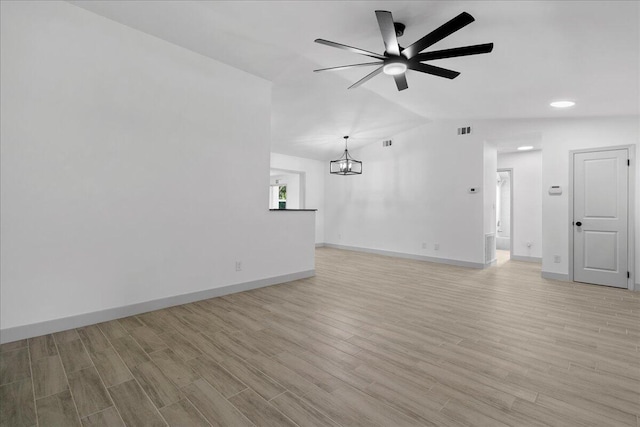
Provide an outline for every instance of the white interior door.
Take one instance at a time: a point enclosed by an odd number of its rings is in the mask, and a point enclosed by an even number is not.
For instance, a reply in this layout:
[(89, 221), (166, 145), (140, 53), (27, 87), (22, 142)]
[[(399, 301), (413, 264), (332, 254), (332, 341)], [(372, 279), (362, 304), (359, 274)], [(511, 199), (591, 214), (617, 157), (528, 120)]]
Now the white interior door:
[(574, 249), (574, 281), (627, 288), (628, 255), (628, 149), (623, 149), (574, 154), (574, 223), (573, 227)]

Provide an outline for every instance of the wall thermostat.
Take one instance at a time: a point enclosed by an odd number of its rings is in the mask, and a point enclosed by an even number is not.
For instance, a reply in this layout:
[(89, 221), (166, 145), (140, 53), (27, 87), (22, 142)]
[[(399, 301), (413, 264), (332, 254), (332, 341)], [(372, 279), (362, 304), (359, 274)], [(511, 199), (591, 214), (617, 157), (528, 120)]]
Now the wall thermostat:
[(562, 188), (559, 186), (551, 186), (548, 191), (550, 195), (558, 195), (562, 194)]
[(469, 189), (468, 187), (468, 192), (473, 194), (474, 193), (479, 193), (480, 191), (480, 187), (470, 187)]

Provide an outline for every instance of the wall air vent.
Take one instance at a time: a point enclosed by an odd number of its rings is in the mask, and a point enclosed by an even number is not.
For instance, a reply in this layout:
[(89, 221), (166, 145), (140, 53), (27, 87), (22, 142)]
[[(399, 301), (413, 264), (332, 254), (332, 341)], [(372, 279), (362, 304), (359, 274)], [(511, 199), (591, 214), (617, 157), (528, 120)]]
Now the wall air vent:
[(459, 135), (463, 135), (470, 134), (471, 132), (471, 127), (462, 127), (457, 129), (457, 134)]
[(388, 147), (392, 145), (392, 140), (383, 140), (382, 143), (383, 147)]

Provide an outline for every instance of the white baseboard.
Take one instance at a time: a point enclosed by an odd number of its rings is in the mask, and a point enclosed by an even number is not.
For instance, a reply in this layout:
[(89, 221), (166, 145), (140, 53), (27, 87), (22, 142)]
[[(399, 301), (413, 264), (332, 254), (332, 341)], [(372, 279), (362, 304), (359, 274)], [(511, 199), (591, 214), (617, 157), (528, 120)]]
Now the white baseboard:
[(542, 258), (540, 257), (532, 257), (526, 256), (512, 255), (510, 260), (527, 262), (538, 263), (542, 263)]
[(477, 263), (452, 259), (440, 258), (425, 256), (421, 255), (397, 252), (375, 249), (366, 248), (334, 244), (330, 243), (325, 243), (324, 246), (332, 248), (368, 253), (393, 257), (417, 260), (465, 267), (481, 269), (489, 267), (490, 264)]
[(324, 247), (325, 245), (325, 243), (316, 243), (315, 246), (317, 248)]
[(41, 322), (2, 329), (0, 329), (0, 344), (85, 326), (160, 309), (226, 295), (311, 277), (315, 276), (315, 270), (309, 270), (247, 282), (179, 295), (118, 307)]
[(565, 274), (559, 273), (550, 272), (542, 271), (541, 273), (541, 277), (545, 279), (548, 279), (562, 281), (570, 281), (569, 276), (569, 274)]

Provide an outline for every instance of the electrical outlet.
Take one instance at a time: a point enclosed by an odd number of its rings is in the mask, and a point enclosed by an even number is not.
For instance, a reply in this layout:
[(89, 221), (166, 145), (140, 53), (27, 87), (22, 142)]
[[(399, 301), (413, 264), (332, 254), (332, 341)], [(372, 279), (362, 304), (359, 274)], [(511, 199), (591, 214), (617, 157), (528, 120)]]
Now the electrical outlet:
[(434, 250), (436, 250), (436, 251), (440, 249), (440, 245), (439, 243), (435, 243), (434, 246)]
[(561, 256), (559, 255), (554, 255), (554, 263), (561, 263)]
[(422, 249), (426, 249), (427, 247), (427, 246), (426, 242), (423, 242), (422, 245)]
[(242, 262), (240, 261), (236, 261), (235, 264), (235, 268), (237, 272), (242, 271)]
[(342, 235), (340, 234), (338, 234), (338, 240), (341, 240)]

